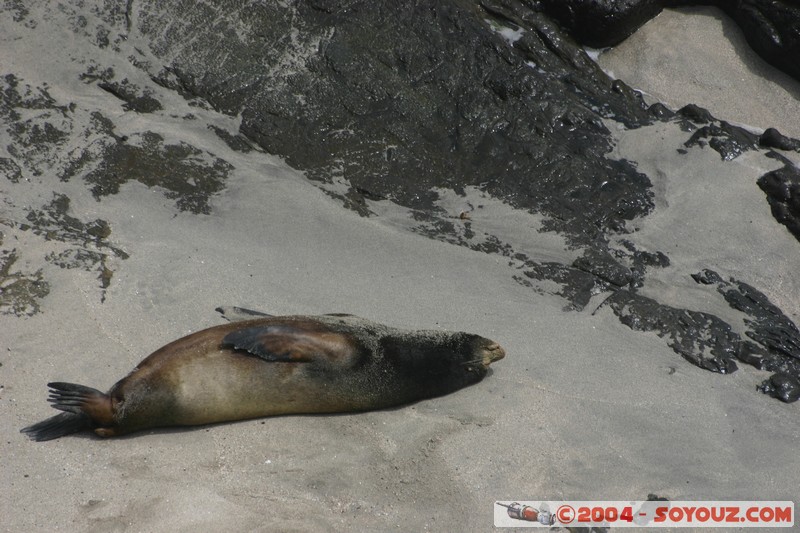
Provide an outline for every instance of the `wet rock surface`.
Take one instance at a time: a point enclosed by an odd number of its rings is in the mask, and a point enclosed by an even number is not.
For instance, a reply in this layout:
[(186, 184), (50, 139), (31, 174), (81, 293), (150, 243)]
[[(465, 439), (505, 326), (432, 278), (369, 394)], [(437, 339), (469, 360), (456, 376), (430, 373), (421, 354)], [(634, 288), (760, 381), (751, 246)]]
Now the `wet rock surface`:
[(762, 370), (777, 372), (759, 386), (759, 390), (787, 402), (796, 401), (800, 395), (800, 331), (792, 321), (761, 292), (746, 283), (732, 279), (726, 281), (717, 273), (710, 269), (691, 275), (697, 283), (714, 286), (732, 308), (744, 313), (749, 317), (744, 320), (746, 328), (745, 335), (758, 344), (746, 341), (734, 352), (737, 358)]
[[(504, 258), (520, 286), (563, 296), (570, 310), (583, 310), (596, 295), (631, 329), (656, 332), (676, 352), (695, 365), (726, 375), (736, 370), (738, 360), (777, 372), (761, 389), (786, 401), (794, 397), (796, 330), (790, 319), (753, 287), (714, 279), (722, 296), (748, 319), (750, 341), (742, 339), (729, 323), (711, 313), (661, 303), (638, 292), (650, 274), (671, 266), (670, 250), (646, 249), (627, 238), (656, 207), (653, 179), (639, 169), (639, 162), (613, 156), (615, 135), (659, 122), (678, 125), (687, 134), (680, 153), (709, 148), (719, 154), (720, 169), (749, 152), (764, 151), (779, 160), (799, 142), (769, 130), (760, 136), (716, 118), (697, 104), (674, 111), (661, 104), (646, 105), (639, 93), (602, 72), (573, 37), (598, 47), (622, 38), (666, 6), (685, 2), (525, 2), (513, 0), (392, 2), (348, 1), (249, 4), (232, 2), (221, 11), (210, 6), (146, 1), (127, 5), (97, 4), (97, 19), (77, 23), (73, 31), (106, 52), (121, 53), (130, 38), (145, 52), (129, 61), (127, 74), (105, 57), (87, 65), (76, 80), (113, 98), (123, 119), (86, 103), (63, 100), (51, 88), (10, 72), (3, 77), (0, 113), (6, 125), (0, 175), (13, 186), (35, 179), (82, 183), (97, 202), (133, 181), (160, 189), (179, 211), (208, 215), (234, 167), (224, 157), (184, 140), (172, 139), (141, 121), (149, 116), (193, 128), (193, 113), (174, 114), (166, 101), (178, 97), (190, 108), (215, 111), (239, 121), (238, 132), (212, 124), (198, 126), (238, 153), (250, 153), (255, 147), (283, 158), (348, 208), (372, 217), (377, 203), (389, 201), (410, 211), (418, 233)], [(110, 260), (125, 259), (127, 252), (108, 242), (112, 228), (101, 220), (70, 214), (69, 196), (60, 193), (38, 206), (16, 206), (4, 225), (70, 245), (45, 256), (50, 265), (97, 270), (103, 291), (112, 280)], [(541, 232), (558, 232), (577, 256), (572, 261), (549, 260), (470, 220), (474, 207), (450, 214), (442, 205), (443, 190), (463, 196), (473, 189), (510, 207), (542, 216)], [(743, 1), (725, 9), (738, 19), (758, 50), (792, 75), (795, 64), (778, 61), (796, 47), (791, 25), (796, 13), (790, 3)], [(797, 170), (787, 159), (784, 168), (768, 172), (759, 181), (777, 218), (798, 237)], [(14, 11), (20, 25), (37, 23), (25, 9)], [(13, 250), (6, 250), (5, 276), (13, 263)], [(13, 274), (40, 284), (41, 274)], [(22, 303), (18, 314), (30, 314), (33, 303)]]
[(594, 47), (612, 46), (619, 43), (666, 7), (701, 5), (713, 5), (723, 10), (739, 24), (752, 48), (769, 62), (795, 78), (800, 80), (800, 5), (792, 0), (625, 0), (538, 0), (528, 4), (537, 5), (567, 28), (578, 41)]
[(650, 298), (629, 291), (621, 290), (611, 295), (603, 304), (610, 306), (622, 323), (636, 331), (651, 331), (668, 339), (668, 345), (676, 352), (693, 364), (710, 371), (725, 374), (732, 373), (738, 369), (735, 361), (741, 341), (738, 335), (731, 331), (731, 326), (714, 315), (677, 308), (661, 304)]
[[(290, 17), (280, 6), (259, 5), (246, 13), (258, 39), (220, 41), (206, 32), (211, 14), (189, 9), (179, 18), (166, 15), (159, 3), (150, 4), (140, 29), (155, 40), (159, 55), (171, 58), (169, 73), (178, 79), (174, 83), (209, 101), (215, 108), (242, 115), (241, 132), (318, 181), (345, 180), (351, 188), (346, 194), (349, 204), (365, 212), (364, 199), (389, 198), (407, 207), (430, 209), (436, 198), (430, 188), (479, 185), (487, 192), (518, 206), (553, 214), (553, 227), (583, 242), (607, 229), (623, 229), (625, 222), (653, 208), (648, 179), (627, 162), (607, 159), (611, 139), (602, 119), (612, 116), (630, 126), (649, 122), (650, 115), (634, 93), (615, 86), (583, 52), (548, 19), (515, 3), (429, 2), (416, 3), (314, 2), (298, 4)], [(158, 39), (171, 31), (191, 33), (197, 41), (190, 53), (174, 42)], [(258, 63), (239, 60), (208, 67), (220, 55), (259, 59)], [(520, 35), (512, 44), (499, 31), (509, 23)], [(298, 37), (290, 39), (285, 29), (288, 23)], [(365, 24), (376, 30), (365, 33)], [(261, 68), (266, 60), (273, 68)], [(233, 12), (234, 20), (245, 13)]]
[(776, 220), (785, 226), (800, 241), (800, 170), (788, 160), (782, 159), (784, 166), (768, 173), (759, 178), (757, 183), (767, 196), (767, 200), (771, 208), (772, 213)]

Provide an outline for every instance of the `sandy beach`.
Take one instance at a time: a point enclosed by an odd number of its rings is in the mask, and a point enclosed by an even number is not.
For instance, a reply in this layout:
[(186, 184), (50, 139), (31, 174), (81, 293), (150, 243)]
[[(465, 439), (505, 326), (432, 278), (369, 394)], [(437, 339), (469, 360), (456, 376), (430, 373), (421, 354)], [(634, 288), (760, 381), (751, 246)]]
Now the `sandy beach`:
[[(109, 49), (96, 59), (157, 93), (165, 109), (149, 114), (124, 113), (116, 98), (77, 78), (87, 65), (72, 59), (81, 45), (54, 14), (31, 29), (4, 19), (0, 24), (4, 52), (0, 66), (34, 87), (46, 83), (50, 95), (62, 106), (74, 101), (88, 120), (95, 107), (114, 119), (116, 134), (134, 136), (146, 128), (170, 143), (186, 142), (232, 166), (224, 188), (211, 197), (209, 215), (182, 211), (160, 190), (132, 180), (99, 202), (81, 180), (60, 181), (48, 172), (30, 179), (0, 181), (2, 245), (18, 255), (10, 271), (32, 279), (39, 270), (50, 288), (33, 316), (0, 315), (0, 455), (0, 531), (162, 532), (217, 531), (492, 531), (496, 500), (644, 500), (651, 494), (674, 500), (799, 500), (796, 444), (800, 433), (797, 404), (784, 404), (755, 390), (769, 374), (744, 365), (733, 375), (716, 375), (685, 362), (654, 333), (633, 332), (601, 304), (607, 295), (597, 294), (583, 312), (564, 311), (565, 303), (546, 282), (532, 288), (520, 285), (509, 259), (426, 238), (408, 212), (386, 200), (369, 201), (374, 217), (360, 217), (278, 158), (258, 150), (234, 151), (208, 125), (236, 133), (237, 121), (159, 88)], [(18, 430), (55, 413), (45, 401), (47, 381), (68, 381), (106, 390), (155, 349), (186, 334), (223, 322), (214, 307), (231, 304), (275, 314), (350, 313), (398, 327), (466, 331), (497, 340), (508, 352), (483, 382), (448, 396), (389, 410), (357, 414), (279, 417), (195, 428), (156, 430), (105, 441), (85, 433), (43, 443), (31, 442)], [(643, 249), (669, 251), (672, 265), (649, 277), (642, 293), (742, 322), (713, 289), (697, 285), (683, 273), (710, 268), (758, 287), (796, 323), (800, 322), (800, 245), (773, 217), (755, 178), (781, 165), (757, 152), (746, 152), (729, 175), (708, 173), (719, 153), (696, 148), (686, 157), (677, 154), (687, 136), (675, 124), (619, 132), (614, 158), (646, 153), (657, 206), (652, 216), (634, 222), (629, 239)], [(599, 64), (632, 86), (674, 107), (694, 102), (726, 120), (800, 137), (800, 85), (760, 62), (712, 9), (663, 13), (616, 49), (600, 54)], [(441, 205), (455, 217), (469, 204), (472, 229), (498, 235), (536, 259), (570, 262), (579, 254), (554, 233), (540, 232), (542, 216), (518, 211), (474, 189), (461, 196), (442, 194)], [(55, 193), (70, 197), (69, 214), (84, 222), (105, 219), (113, 230), (104, 242), (125, 252), (126, 258), (90, 243), (87, 247), (107, 254), (112, 283), (102, 289), (96, 268), (63, 268), (43, 258), (78, 248), (75, 243), (37, 235), (23, 227), (28, 213), (51, 201)], [(77, 124), (62, 150), (72, 149), (80, 129)]]
[(786, 135), (800, 138), (800, 127), (791, 117), (800, 116), (800, 82), (768, 64), (749, 47), (740, 28), (719, 9), (711, 7), (692, 7), (680, 9), (666, 9), (620, 45), (600, 55), (599, 64), (615, 77), (625, 80), (654, 101), (660, 101), (676, 109), (690, 103), (695, 103), (710, 110), (717, 118), (763, 130), (769, 127), (777, 127)]

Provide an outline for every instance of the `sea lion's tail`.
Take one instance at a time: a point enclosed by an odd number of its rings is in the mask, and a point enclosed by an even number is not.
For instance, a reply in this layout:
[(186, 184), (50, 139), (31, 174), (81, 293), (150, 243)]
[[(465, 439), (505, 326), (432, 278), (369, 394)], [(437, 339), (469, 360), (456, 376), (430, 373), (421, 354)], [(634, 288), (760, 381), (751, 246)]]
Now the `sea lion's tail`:
[(65, 412), (20, 430), (33, 440), (42, 441), (50, 440), (83, 430), (110, 424), (112, 418), (111, 403), (108, 395), (89, 387), (70, 383), (55, 382), (47, 384), (50, 388), (48, 400), (54, 408)]
[(91, 420), (88, 415), (82, 413), (78, 414), (68, 412), (64, 412), (38, 423), (22, 429), (21, 432), (26, 434), (29, 438), (35, 441), (46, 441), (91, 428), (92, 427)]

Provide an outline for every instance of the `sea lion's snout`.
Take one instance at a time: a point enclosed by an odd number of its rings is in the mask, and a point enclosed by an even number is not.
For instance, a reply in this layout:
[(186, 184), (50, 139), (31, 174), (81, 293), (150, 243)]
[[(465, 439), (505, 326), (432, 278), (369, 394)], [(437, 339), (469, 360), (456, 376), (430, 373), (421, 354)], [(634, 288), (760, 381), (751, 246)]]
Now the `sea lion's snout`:
[(505, 357), (505, 351), (498, 343), (492, 342), (492, 343), (484, 347), (482, 351), (482, 361), (484, 366), (487, 367), (492, 363), (501, 359)]

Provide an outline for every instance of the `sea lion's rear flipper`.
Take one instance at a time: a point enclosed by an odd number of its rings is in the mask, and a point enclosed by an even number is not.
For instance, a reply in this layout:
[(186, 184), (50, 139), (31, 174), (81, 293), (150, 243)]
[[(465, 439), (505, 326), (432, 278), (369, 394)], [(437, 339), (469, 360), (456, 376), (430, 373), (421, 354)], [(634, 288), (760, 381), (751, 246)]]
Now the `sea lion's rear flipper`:
[(223, 338), (222, 345), (232, 347), (237, 350), (243, 350), (266, 361), (275, 362), (324, 362), (342, 364), (352, 361), (357, 352), (356, 344), (350, 336), (329, 330), (318, 323), (308, 324), (299, 323), (290, 325), (285, 324), (260, 326), (241, 329), (230, 333)]
[(111, 402), (109, 396), (95, 389), (81, 385), (61, 382), (47, 383), (50, 388), (48, 401), (54, 408), (65, 412), (34, 425), (20, 430), (34, 440), (48, 440), (89, 428), (112, 425), (113, 420)]
[(90, 417), (84, 413), (80, 413), (64, 412), (33, 425), (23, 428), (20, 432), (25, 434), (31, 439), (35, 441), (47, 441), (84, 430), (89, 430), (92, 426)]
[(272, 315), (261, 312), (234, 306), (221, 306), (214, 309), (224, 318), (230, 322), (249, 320), (256, 318), (272, 317)]
[(52, 382), (47, 384), (50, 388), (48, 402), (56, 409), (77, 414), (84, 413), (100, 425), (105, 425), (111, 422), (111, 404), (108, 395), (90, 387), (76, 384), (61, 382)]

